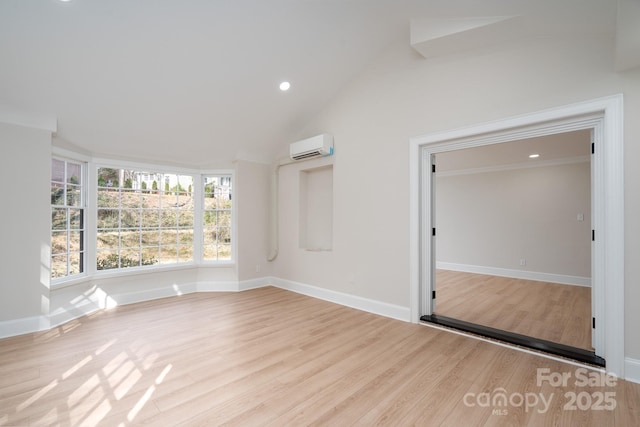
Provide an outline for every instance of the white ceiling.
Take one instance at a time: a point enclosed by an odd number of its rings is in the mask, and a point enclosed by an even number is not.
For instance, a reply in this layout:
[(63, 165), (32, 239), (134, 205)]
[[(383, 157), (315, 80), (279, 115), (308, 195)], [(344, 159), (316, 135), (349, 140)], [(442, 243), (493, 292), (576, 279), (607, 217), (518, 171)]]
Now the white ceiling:
[[(437, 30), (445, 35), (438, 39), (436, 55), (465, 47), (464, 37), (447, 37), (446, 24), (461, 29), (459, 21), (487, 17), (517, 17), (518, 25), (507, 33), (500, 27), (500, 38), (509, 38), (554, 33), (616, 35), (616, 0), (329, 0), (74, 0), (64, 3), (57, 0), (1, 0), (0, 5), (0, 106), (58, 117), (57, 145), (71, 144), (99, 156), (112, 156), (201, 167), (226, 164), (237, 158), (269, 161), (299, 135), (305, 124), (391, 44), (409, 40), (410, 31), (432, 34)], [(293, 86), (288, 93), (279, 92), (278, 84), (287, 79)], [(485, 43), (496, 43), (496, 32), (486, 32)], [(477, 42), (478, 32), (466, 38)]]

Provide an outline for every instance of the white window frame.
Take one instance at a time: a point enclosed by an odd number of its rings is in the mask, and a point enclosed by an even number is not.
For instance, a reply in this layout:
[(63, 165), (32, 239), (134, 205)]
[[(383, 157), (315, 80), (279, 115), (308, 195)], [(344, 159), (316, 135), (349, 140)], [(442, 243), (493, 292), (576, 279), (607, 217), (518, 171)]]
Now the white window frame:
[[(101, 252), (97, 246), (97, 239), (99, 232), (97, 225), (98, 212), (102, 209), (98, 206), (98, 201), (99, 189), (97, 183), (98, 170), (102, 168), (107, 168), (117, 170), (131, 170), (140, 173), (151, 173), (155, 175), (164, 175), (166, 180), (171, 174), (177, 177), (182, 176), (186, 176), (191, 177), (192, 181), (191, 186), (194, 186), (196, 181), (194, 171), (186, 171), (168, 170), (168, 168), (160, 166), (150, 166), (146, 165), (142, 166), (128, 164), (122, 167), (119, 162), (111, 164), (95, 164), (96, 176), (96, 180), (90, 184), (95, 185), (96, 189), (95, 209), (96, 213), (96, 237), (93, 241), (96, 245), (95, 261), (96, 267), (96, 272), (111, 271), (138, 270), (136, 269), (145, 270), (158, 266), (186, 266), (196, 264), (197, 259), (194, 250), (193, 240), (191, 244), (192, 255), (190, 260), (184, 261), (180, 261), (178, 254), (173, 261), (164, 262), (158, 253), (159, 259), (158, 264), (144, 265), (140, 265), (129, 267), (119, 267), (98, 270), (97, 265), (97, 259)], [(129, 248), (123, 245), (120, 240), (114, 250), (119, 255), (117, 259), (121, 260), (122, 253), (129, 251), (135, 252), (137, 250), (140, 257), (139, 264), (143, 261), (142, 256), (146, 249), (141, 245)], [(131, 210), (141, 212), (143, 208), (128, 208), (121, 205), (112, 209), (119, 212), (120, 220), (118, 226), (113, 228), (119, 236), (128, 229), (122, 226), (122, 213)], [(174, 231), (178, 232), (181, 228), (176, 225), (177, 227), (157, 228), (158, 232), (167, 231), (173, 232)], [(175, 245), (171, 244), (170, 247), (178, 249), (181, 246), (189, 246), (180, 244), (177, 233), (176, 238)], [(129, 191), (123, 188), (123, 183), (119, 183), (117, 190), (121, 194)], [(195, 226), (196, 206), (193, 211), (194, 221), (192, 229), (195, 238)], [(132, 191), (138, 192), (142, 190), (133, 185)], [(195, 200), (196, 196), (193, 192), (193, 187), (191, 197)], [(138, 229), (142, 232), (142, 224), (138, 224)], [(162, 244), (158, 243), (158, 250), (162, 249)], [(164, 192), (164, 188), (158, 188), (158, 191)], [(158, 209), (159, 213), (164, 209)]]
[[(200, 209), (199, 237), (198, 239), (200, 254), (200, 261), (205, 265), (225, 265), (234, 264), (236, 259), (236, 213), (235, 182), (235, 176), (232, 170), (224, 170), (222, 171), (203, 171), (200, 176), (201, 180), (199, 184), (200, 194), (199, 200), (201, 204)], [(206, 177), (230, 177), (231, 195), (231, 210), (230, 238), (231, 254), (229, 260), (204, 260), (204, 228), (204, 221), (205, 205), (204, 200), (205, 196), (204, 191), (204, 182)]]
[[(81, 170), (81, 183), (80, 194), (81, 200), (79, 208), (83, 213), (82, 224), (83, 222), (81, 248), (82, 246), (82, 271), (76, 274), (69, 274), (69, 256), (71, 252), (67, 243), (67, 274), (64, 276), (50, 279), (51, 286), (70, 281), (87, 278), (88, 272), (88, 237), (89, 227), (87, 223), (88, 214), (88, 196), (87, 192), (88, 186), (88, 159), (85, 157), (72, 152), (54, 147), (52, 150), (51, 160), (58, 160), (68, 162), (80, 164)], [(52, 259), (54, 255), (52, 246), (49, 254), (50, 269), (53, 266)], [(50, 238), (53, 236), (53, 224), (50, 222)], [(66, 196), (65, 199), (65, 205), (60, 207), (67, 209), (74, 208), (66, 205)], [(69, 218), (67, 218), (67, 227), (66, 231), (69, 232)], [(64, 180), (66, 185), (66, 166)], [(53, 182), (50, 176), (49, 185)], [(50, 210), (54, 207), (50, 202)], [(51, 212), (50, 213), (50, 220), (51, 221)]]
[[(138, 162), (124, 161), (105, 158), (95, 158), (59, 148), (53, 146), (52, 157), (62, 157), (72, 161), (83, 162), (84, 184), (84, 273), (57, 279), (51, 281), (52, 288), (59, 288), (83, 282), (94, 277), (115, 277), (136, 274), (145, 274), (163, 271), (199, 267), (231, 267), (235, 265), (237, 257), (237, 243), (236, 238), (237, 210), (235, 200), (231, 207), (231, 260), (203, 260), (203, 176), (230, 176), (231, 182), (232, 194), (237, 191), (235, 184), (235, 171), (231, 169), (216, 169), (206, 170), (175, 167), (159, 164), (151, 164)], [(193, 248), (193, 260), (188, 262), (181, 262), (169, 264), (157, 264), (145, 266), (97, 270), (97, 215), (98, 211), (97, 202), (98, 198), (97, 173), (100, 167), (144, 171), (152, 173), (163, 173), (193, 176), (193, 184), (192, 195), (194, 201)], [(164, 191), (164, 182), (159, 183), (159, 189)]]

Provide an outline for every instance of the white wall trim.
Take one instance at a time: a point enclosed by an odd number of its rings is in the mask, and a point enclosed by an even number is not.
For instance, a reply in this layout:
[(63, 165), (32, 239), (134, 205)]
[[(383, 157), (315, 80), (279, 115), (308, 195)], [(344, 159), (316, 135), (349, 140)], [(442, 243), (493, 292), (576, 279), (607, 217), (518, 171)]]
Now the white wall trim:
[(544, 282), (554, 283), (587, 287), (591, 287), (591, 278), (587, 277), (574, 276), (531, 271), (493, 267), (461, 264), (440, 261), (436, 261), (436, 268), (440, 269), (471, 273), (513, 278)]
[(271, 278), (271, 284), (276, 287), (320, 299), (364, 311), (391, 318), (408, 322), (410, 321), (410, 308), (386, 303), (357, 296), (327, 289), (279, 278)]
[(88, 290), (79, 294), (72, 300), (53, 311), (48, 315), (37, 316), (5, 321), (0, 321), (0, 339), (19, 335), (47, 330), (98, 311), (115, 307), (121, 305), (125, 305), (199, 292), (236, 292), (270, 285), (270, 277), (263, 278), (245, 281), (220, 281), (183, 283), (149, 289), (117, 293), (108, 293), (98, 286), (93, 286)]
[(640, 360), (626, 357), (625, 360), (625, 380), (636, 383), (640, 384)]
[(273, 286), (375, 314), (408, 322), (410, 321), (410, 311), (408, 307), (399, 306), (292, 281), (273, 277), (263, 277), (242, 281), (213, 281), (186, 283), (136, 291), (109, 294), (99, 287), (95, 286), (80, 294), (66, 305), (57, 309), (47, 316), (37, 316), (0, 322), (0, 339), (50, 329), (100, 310), (141, 302), (164, 298), (184, 295), (197, 292), (237, 292), (269, 286)]
[(29, 333), (43, 331), (51, 328), (48, 317), (43, 315), (39, 316), (28, 317), (12, 320), (0, 321), (0, 339)]
[(238, 285), (238, 290), (241, 291), (249, 290), (269, 286), (272, 284), (273, 278), (269, 277), (263, 277), (259, 278), (253, 279), (248, 280), (240, 281)]
[[(611, 96), (452, 130), (413, 137), (409, 142), (410, 200), (409, 225), (410, 241), (409, 272), (410, 276), (411, 318), (413, 322), (418, 322), (421, 315), (432, 314), (433, 265), (431, 229), (435, 226), (431, 209), (432, 164), (434, 154), (455, 149), (469, 148), (583, 129), (592, 129), (596, 143), (594, 158), (593, 205), (593, 220), (596, 238), (592, 245), (593, 260), (592, 265), (593, 312), (599, 326), (594, 330), (593, 341), (596, 353), (606, 359), (608, 372), (624, 378), (624, 286), (624, 140), (623, 136), (624, 126), (623, 95), (619, 94)], [(607, 290), (605, 299), (604, 291), (605, 282)]]

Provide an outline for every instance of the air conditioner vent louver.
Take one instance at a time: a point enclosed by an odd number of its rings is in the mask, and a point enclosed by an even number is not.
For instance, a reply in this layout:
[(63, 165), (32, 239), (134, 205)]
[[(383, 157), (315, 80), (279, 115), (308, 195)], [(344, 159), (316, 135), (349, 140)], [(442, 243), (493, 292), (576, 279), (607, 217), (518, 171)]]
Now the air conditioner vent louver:
[(317, 150), (307, 153), (293, 156), (291, 157), (295, 160), (299, 160), (312, 157), (320, 156), (323, 154), (319, 153), (321, 152)]
[(290, 145), (290, 157), (294, 160), (302, 160), (322, 156), (333, 155), (333, 136), (328, 134), (322, 134), (317, 136), (296, 142)]

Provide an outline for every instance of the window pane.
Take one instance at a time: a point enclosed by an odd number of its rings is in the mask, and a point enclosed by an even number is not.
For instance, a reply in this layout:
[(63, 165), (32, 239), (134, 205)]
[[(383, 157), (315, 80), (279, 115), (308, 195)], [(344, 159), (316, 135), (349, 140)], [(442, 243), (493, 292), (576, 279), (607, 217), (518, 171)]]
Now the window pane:
[(178, 247), (178, 254), (179, 262), (189, 262), (193, 261), (193, 246), (182, 246), (182, 245)]
[(129, 248), (140, 247), (140, 240), (141, 236), (139, 231), (121, 231), (121, 237), (120, 241), (122, 247)]
[(217, 246), (215, 245), (205, 245), (203, 248), (203, 256), (204, 260), (217, 260)]
[(162, 248), (161, 246), (160, 257), (160, 263), (166, 264), (169, 263), (176, 263), (177, 261), (177, 246), (163, 246)]
[(121, 228), (140, 228), (140, 210), (126, 210), (122, 209), (121, 212)]
[(67, 208), (52, 208), (52, 212), (51, 225), (52, 230), (66, 230), (67, 226)]
[(213, 194), (209, 195), (205, 195), (204, 204), (204, 209), (216, 209), (217, 207), (217, 201), (213, 196)]
[(231, 258), (231, 246), (229, 245), (219, 245), (218, 248), (218, 259), (221, 260), (230, 260)]
[(73, 231), (69, 232), (69, 250), (73, 252), (77, 252), (82, 250), (83, 249), (81, 244), (82, 232), (78, 231)]
[(184, 245), (193, 245), (193, 229), (189, 230), (181, 230), (178, 235), (178, 240), (179, 244)]
[(52, 183), (51, 186), (51, 205), (61, 206), (65, 206), (64, 184)]
[(74, 206), (76, 207), (81, 206), (81, 190), (80, 186), (69, 184), (67, 186), (67, 206)]
[(119, 233), (116, 231), (98, 231), (97, 236), (97, 248), (100, 249), (117, 248), (119, 244)]
[(82, 272), (83, 270), (82, 260), (84, 255), (81, 253), (71, 253), (69, 256), (69, 274), (78, 274)]
[(142, 255), (142, 264), (143, 266), (148, 265), (153, 265), (158, 263), (159, 261), (159, 247), (155, 247), (153, 248), (143, 248), (141, 253)]
[(67, 254), (67, 231), (52, 231), (51, 248), (51, 253), (55, 255), (62, 254)]
[(115, 208), (119, 207), (120, 201), (120, 195), (119, 191), (112, 189), (100, 189), (98, 192), (98, 207), (109, 208)]
[(119, 188), (119, 179), (120, 171), (119, 169), (105, 168), (98, 168), (98, 181), (97, 183), (99, 187), (115, 188)]
[(143, 208), (156, 209), (160, 207), (160, 196), (157, 194), (145, 194), (142, 196), (142, 200), (141, 204)]
[(178, 226), (181, 227), (188, 227), (193, 228), (194, 220), (193, 215), (194, 217), (194, 213), (193, 210), (181, 210), (179, 211), (178, 212)]
[(218, 242), (221, 243), (230, 243), (231, 241), (230, 233), (230, 229), (225, 227), (219, 227), (217, 231), (218, 237)]
[(204, 244), (216, 244), (217, 242), (217, 233), (215, 228), (204, 229)]
[(124, 249), (126, 250), (121, 250), (120, 257), (120, 268), (136, 267), (140, 266), (140, 252), (136, 250), (128, 250)]
[(228, 194), (221, 194), (217, 196), (216, 197), (218, 209), (231, 209), (231, 202), (230, 195)]
[(121, 207), (126, 208), (137, 208), (141, 206), (141, 193), (136, 191), (128, 190), (123, 190), (121, 194)]
[(61, 255), (57, 256), (51, 256), (51, 278), (54, 279), (67, 276), (67, 255)]
[(110, 209), (98, 209), (97, 214), (97, 229), (118, 228), (120, 223), (119, 218), (119, 211)]
[(218, 225), (220, 226), (224, 226), (229, 227), (231, 224), (231, 215), (230, 211), (219, 211), (218, 214)]
[(57, 159), (52, 159), (51, 168), (51, 181), (62, 183), (64, 182), (65, 165), (65, 161)]
[(217, 223), (217, 215), (216, 211), (205, 211), (203, 217), (203, 221), (205, 226), (215, 226)]
[(83, 184), (82, 183), (81, 165), (76, 163), (67, 162), (67, 183), (72, 184), (79, 185)]
[(161, 231), (160, 234), (160, 241), (162, 245), (173, 245), (177, 244), (177, 232), (175, 231)]
[(177, 215), (176, 211), (172, 210), (162, 210), (161, 213), (161, 227), (168, 228), (175, 228), (177, 225)]
[(142, 216), (141, 221), (141, 226), (144, 228), (155, 228), (159, 227), (160, 221), (159, 219), (160, 213), (158, 210), (143, 210), (141, 213)]
[(179, 208), (186, 207), (190, 207), (188, 206), (192, 201), (191, 196), (189, 193), (183, 192), (179, 194), (177, 200), (177, 207), (181, 207)]
[(160, 232), (156, 230), (152, 230), (154, 231), (143, 231), (141, 232), (141, 236), (142, 246), (158, 246), (160, 243)]
[(69, 213), (70, 229), (77, 230), (82, 229), (83, 227), (83, 213), (82, 209), (69, 209)]
[(117, 251), (99, 251), (97, 254), (97, 270), (103, 270), (114, 269), (119, 268), (119, 257)]
[(176, 195), (169, 192), (170, 193), (162, 193), (161, 197), (160, 198), (161, 208), (165, 209), (169, 209), (176, 208), (177, 206), (177, 197)]

